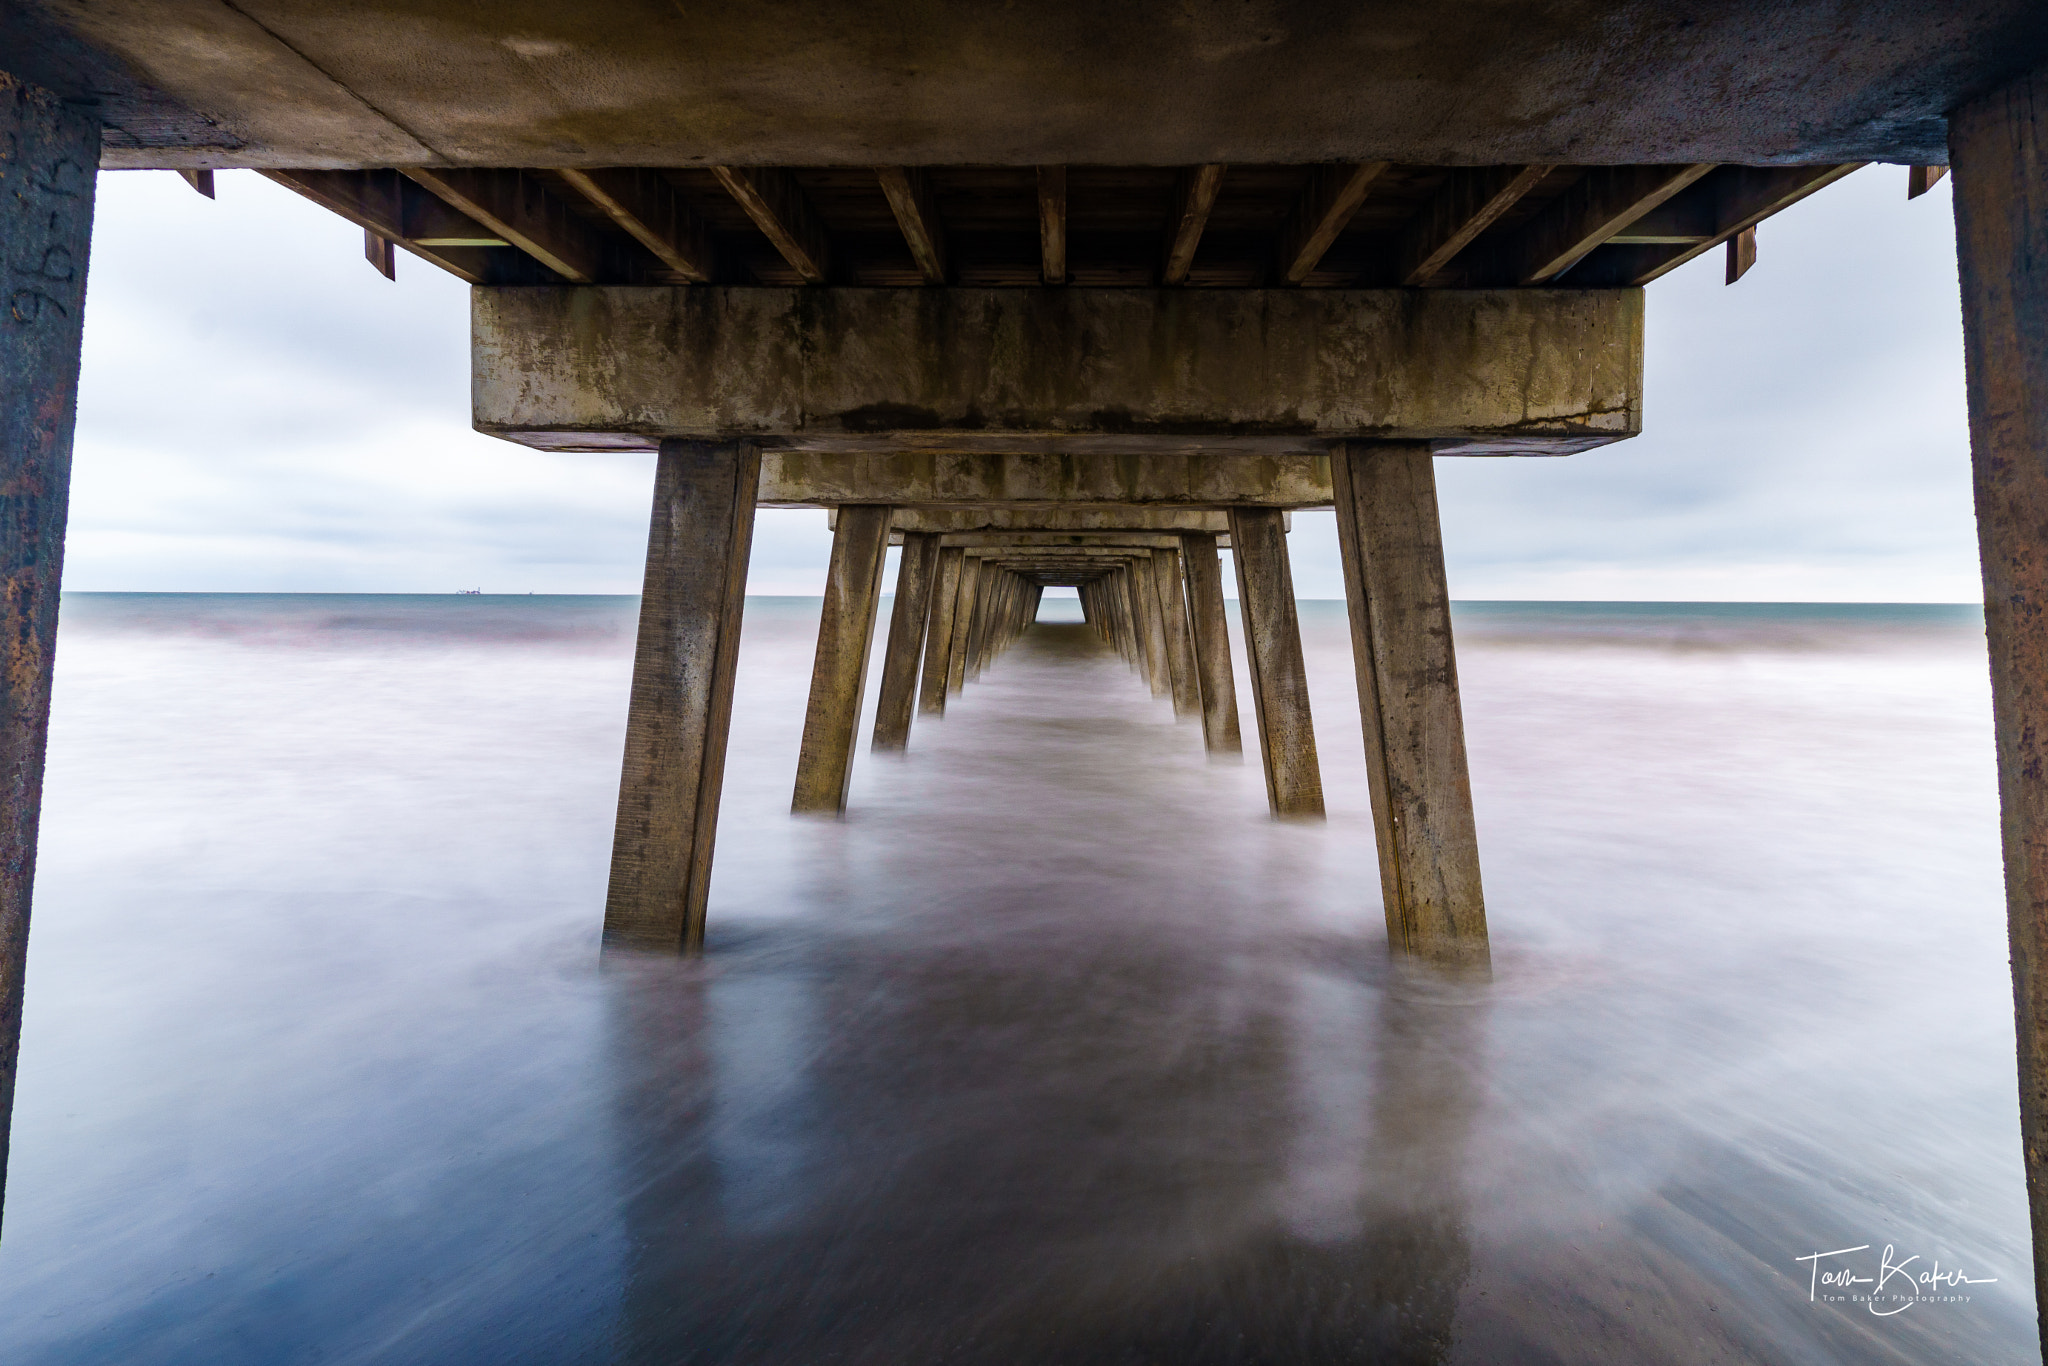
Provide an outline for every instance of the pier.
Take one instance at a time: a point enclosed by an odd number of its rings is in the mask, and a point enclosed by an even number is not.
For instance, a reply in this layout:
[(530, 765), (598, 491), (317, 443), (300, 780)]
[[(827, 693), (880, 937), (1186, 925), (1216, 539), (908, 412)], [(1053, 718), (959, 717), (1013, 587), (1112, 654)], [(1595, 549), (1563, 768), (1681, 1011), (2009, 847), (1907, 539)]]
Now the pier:
[[(1214, 755), (1260, 763), (1273, 819), (1323, 820), (1323, 784), (1287, 550), (1292, 512), (1335, 510), (1389, 950), (1416, 965), (1485, 974), (1491, 954), (1434, 479), (1437, 459), (1570, 457), (1643, 431), (1645, 286), (1711, 252), (1734, 285), (1768, 252), (1770, 218), (1875, 161), (1910, 167), (1916, 194), (1953, 165), (1975, 475), (1998, 740), (2026, 1157), (2038, 1254), (2048, 1246), (2048, 313), (2048, 13), (2008, 0), (1958, 14), (1794, 3), (1757, 34), (1752, 16), (1651, 1), (1605, 24), (1564, 6), (1399, 5), (1281, 24), (1222, 3), (1094, 9), (1057, 0), (938, 20), (868, 3), (737, 13), (712, 25), (603, 0), (521, 25), (433, 3), (94, 6), (29, 0), (0, 21), (0, 227), (6, 301), (0, 324), (0, 650), (0, 1123), (14, 1090), (96, 176), (103, 170), (179, 171), (205, 193), (216, 169), (252, 168), (362, 229), (367, 271), (443, 270), (470, 284), (474, 427), (538, 451), (655, 453), (646, 565), (603, 927), (606, 953), (696, 954), (717, 911), (715, 839), (756, 509), (827, 508), (834, 536), (790, 809), (793, 819), (843, 814), (855, 764), (903, 752), (1032, 625), (1046, 587), (1076, 588), (1089, 627)], [(1220, 552), (1233, 562), (1250, 695), (1237, 697)], [(865, 735), (861, 705), (880, 630), (879, 706)], [(889, 617), (879, 616), (889, 547), (902, 547)]]

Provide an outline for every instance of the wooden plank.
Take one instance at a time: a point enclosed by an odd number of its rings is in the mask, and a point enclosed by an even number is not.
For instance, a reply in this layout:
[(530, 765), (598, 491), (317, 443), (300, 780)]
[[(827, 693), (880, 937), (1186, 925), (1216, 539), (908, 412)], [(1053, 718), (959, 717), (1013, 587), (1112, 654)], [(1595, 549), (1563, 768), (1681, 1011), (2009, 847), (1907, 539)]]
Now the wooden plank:
[(839, 508), (826, 583), (809, 696), (791, 808), (793, 813), (842, 813), (845, 809), (888, 539), (889, 507), (879, 505), (859, 505)]
[(1283, 276), (1289, 283), (1300, 284), (1310, 275), (1360, 207), (1373, 182), (1392, 165), (1387, 161), (1316, 166), (1282, 234), (1280, 260)]
[(1686, 165), (1593, 167), (1509, 240), (1481, 268), (1485, 280), (1518, 285), (1540, 284), (1563, 274), (1612, 237), (1716, 168), (1709, 164)]
[(1489, 951), (1431, 452), (1427, 443), (1353, 443), (1342, 443), (1331, 454), (1337, 518), (1389, 943), (1400, 952), (1439, 961), (1484, 965)]
[(1287, 550), (1284, 514), (1275, 509), (1231, 508), (1231, 538), (1240, 591), (1241, 613), (1271, 812), (1274, 816), (1321, 818), (1325, 812), (1299, 626)]
[[(399, 176), (396, 171), (263, 170), (260, 174), (471, 284), (493, 283), (505, 278), (503, 257), (512, 253), (501, 237)], [(429, 225), (417, 222), (419, 210), (411, 205), (416, 200), (438, 209), (441, 220)], [(467, 229), (465, 241), (486, 244), (448, 246), (449, 230)], [(427, 239), (415, 237), (409, 227), (429, 232)]]
[(594, 229), (546, 189), (537, 177), (520, 170), (481, 170), (415, 167), (402, 169), (402, 174), (561, 276), (574, 283), (595, 283), (605, 276), (603, 243)]
[(918, 168), (882, 167), (876, 170), (877, 177), (916, 265), (928, 284), (943, 285), (947, 280), (944, 232), (926, 174)]
[(563, 169), (557, 173), (675, 273), (692, 282), (710, 282), (717, 274), (716, 255), (707, 226), (663, 175), (656, 171), (642, 168)]
[(2010, 960), (2014, 988), (2021, 1137), (2033, 1236), (2037, 1301), (2048, 1305), (2048, 529), (2048, 321), (2048, 67), (2043, 67), (1954, 111), (1949, 124), (1973, 475), (1999, 784)]
[(1757, 252), (1756, 229), (1752, 226), (1742, 230), (1727, 241), (1727, 260), (1724, 284), (1735, 284), (1755, 264)]
[(759, 456), (753, 444), (665, 440), (659, 449), (604, 931), (606, 947), (694, 952), (701, 949), (740, 638)]
[(830, 240), (824, 226), (792, 176), (782, 169), (717, 166), (710, 168), (717, 179), (805, 284), (822, 284), (829, 278), (832, 262)]
[(1242, 753), (1242, 743), (1216, 535), (1205, 532), (1189, 532), (1181, 534), (1182, 560), (1187, 587), (1191, 633), (1201, 693), (1205, 747), (1209, 753)]
[(1069, 274), (1067, 247), (1067, 167), (1063, 166), (1040, 166), (1036, 168), (1037, 200), (1041, 257), (1041, 280), (1047, 284), (1065, 284)]
[(0, 75), (0, 310), (0, 484), (6, 516), (0, 520), (0, 791), (0, 1196), (4, 1196), (38, 843), (82, 350), (83, 320), (100, 148), (100, 124), (93, 112), (69, 109), (54, 94)]
[(1933, 188), (1948, 172), (1948, 166), (1925, 166), (1917, 165), (1909, 167), (1908, 188), (1908, 196), (1909, 200), (1919, 197)]
[(1655, 245), (1616, 245), (1604, 247), (1573, 272), (1568, 282), (1573, 287), (1641, 287), (1742, 233), (1772, 215), (1858, 170), (1865, 162), (1809, 167), (1724, 167), (1685, 193), (1683, 208), (1675, 203), (1667, 207), (1694, 214), (1706, 205), (1711, 229), (1691, 240)]
[(186, 169), (177, 172), (196, 192), (209, 199), (215, 199), (214, 172), (210, 169)]
[(395, 247), (390, 240), (371, 230), (364, 228), (365, 258), (388, 280), (395, 281)]
[(1191, 267), (1202, 235), (1221, 187), (1226, 167), (1221, 164), (1207, 164), (1182, 172), (1177, 185), (1175, 214), (1170, 225), (1162, 279), (1167, 285), (1184, 284)]
[(1424, 206), (1404, 234), (1397, 255), (1397, 277), (1404, 286), (1424, 285), (1446, 268), (1451, 260), (1556, 168), (1548, 165), (1532, 165), (1455, 169), (1442, 189)]
[(904, 534), (871, 747), (877, 750), (898, 750), (906, 748), (912, 722), (934, 579), (939, 559), (939, 535), (932, 533), (908, 532)]
[(919, 711), (926, 716), (943, 717), (946, 707), (947, 683), (964, 550), (956, 547), (946, 547), (940, 551), (937, 578), (931, 597), (930, 615), (920, 688)]

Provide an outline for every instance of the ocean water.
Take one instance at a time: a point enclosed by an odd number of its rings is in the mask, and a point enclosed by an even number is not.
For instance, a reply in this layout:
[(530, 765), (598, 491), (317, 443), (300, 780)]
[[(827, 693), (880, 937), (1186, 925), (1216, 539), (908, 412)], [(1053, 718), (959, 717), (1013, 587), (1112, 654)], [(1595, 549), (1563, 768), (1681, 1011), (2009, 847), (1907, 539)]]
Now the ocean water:
[(1496, 969), (1490, 982), (1444, 980), (1388, 962), (1342, 604), (1302, 605), (1329, 820), (1271, 822), (1256, 763), (1209, 762), (1199, 741), (1060, 605), (897, 757), (859, 756), (845, 821), (787, 815), (817, 601), (749, 601), (705, 958), (600, 962), (597, 947), (636, 606), (629, 598), (71, 596), (66, 599), (0, 1279), (0, 1362), (41, 1363), (501, 1363), (2028, 1362), (2037, 1361), (1982, 635), (1974, 609), (1469, 603), (1458, 610), (1460, 661)]

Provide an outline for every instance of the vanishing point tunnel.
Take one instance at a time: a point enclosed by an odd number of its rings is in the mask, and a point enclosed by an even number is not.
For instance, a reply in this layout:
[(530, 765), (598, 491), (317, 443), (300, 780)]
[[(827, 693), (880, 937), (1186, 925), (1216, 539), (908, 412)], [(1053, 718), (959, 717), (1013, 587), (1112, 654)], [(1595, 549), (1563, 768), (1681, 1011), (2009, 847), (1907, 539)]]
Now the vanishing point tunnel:
[(1034, 0), (948, 12), (868, 0), (704, 10), (605, 0), (574, 6), (347, 0), (18, 0), (0, 13), (0, 643), (0, 1123), (12, 1105), (96, 176), (102, 169), (176, 169), (207, 194), (215, 168), (253, 168), (360, 227), (370, 266), (387, 275), (418, 260), (471, 284), (474, 426), (545, 451), (658, 451), (604, 938), (616, 950), (693, 951), (703, 939), (754, 509), (832, 508), (835, 534), (793, 809), (843, 809), (887, 545), (903, 545), (872, 744), (898, 748), (1028, 620), (1045, 585), (1078, 587), (1087, 618), (1220, 753), (1242, 748), (1217, 549), (1236, 564), (1256, 739), (1275, 816), (1315, 818), (1323, 807), (1285, 542), (1291, 510), (1336, 510), (1389, 941), (1396, 953), (1472, 966), (1489, 956), (1433, 475), (1436, 458), (1567, 456), (1642, 430), (1644, 286), (1702, 253), (1723, 252), (1731, 285), (1754, 264), (1771, 216), (1873, 161), (1906, 166), (1916, 194), (1953, 166), (1974, 462), (1999, 751), (2025, 1152), (2039, 1254), (2048, 1208), (2048, 462), (2048, 10), (2024, 0), (1959, 7), (1801, 1), (1770, 7), (1652, 0), (1617, 7), (1412, 0), (1368, 7)]

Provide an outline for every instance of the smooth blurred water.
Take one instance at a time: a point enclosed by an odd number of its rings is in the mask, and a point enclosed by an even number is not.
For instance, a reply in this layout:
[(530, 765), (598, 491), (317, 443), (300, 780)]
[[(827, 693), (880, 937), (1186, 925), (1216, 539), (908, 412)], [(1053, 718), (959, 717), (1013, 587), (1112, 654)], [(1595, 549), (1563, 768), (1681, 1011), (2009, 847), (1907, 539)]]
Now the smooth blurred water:
[[(895, 759), (860, 754), (846, 821), (787, 816), (817, 602), (750, 600), (705, 960), (598, 963), (597, 944), (636, 606), (631, 599), (71, 596), (66, 601), (0, 1286), (0, 1361), (29, 1362), (2019, 1362), (2036, 1360), (1985, 671), (1977, 613), (1947, 608), (1470, 604), (1459, 609), (1460, 658), (1496, 966), (1491, 984), (1441, 982), (1388, 965), (1342, 605), (1302, 605), (1330, 820), (1269, 822), (1256, 763), (1222, 764), (1078, 624), (1039, 626)], [(1810, 1300), (1808, 1254), (1871, 1243), (1832, 1265), (1871, 1275), (1884, 1246), (1981, 1280), (1882, 1318), (1863, 1303)]]

